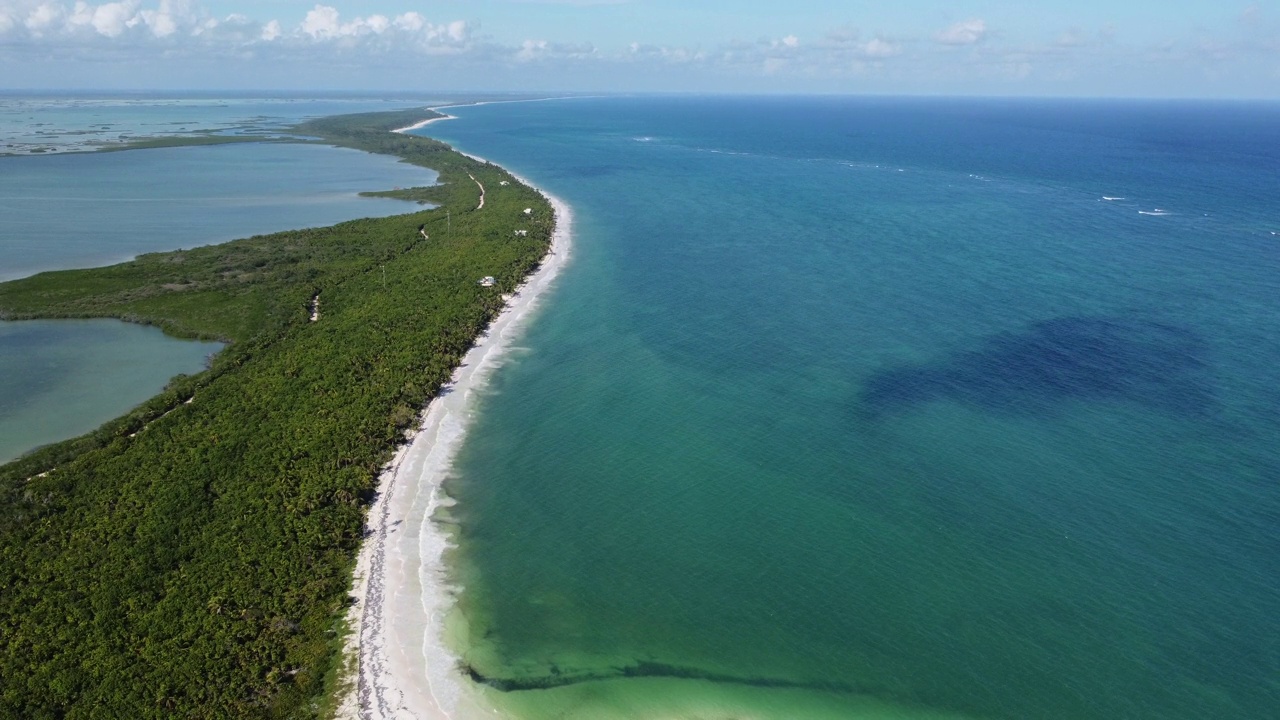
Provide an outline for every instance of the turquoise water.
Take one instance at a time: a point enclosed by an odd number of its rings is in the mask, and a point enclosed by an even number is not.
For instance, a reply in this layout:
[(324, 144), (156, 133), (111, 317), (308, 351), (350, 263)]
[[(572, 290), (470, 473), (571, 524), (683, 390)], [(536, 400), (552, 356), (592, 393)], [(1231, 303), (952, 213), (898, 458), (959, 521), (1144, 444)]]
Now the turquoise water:
[(50, 321), (0, 322), (0, 463), (6, 462), (42, 444), (86, 433), (161, 391), (170, 377), (180, 372), (193, 374), (204, 369), (205, 359), (222, 348), (221, 343), (180, 341), (167, 337), (158, 329), (108, 320), (60, 320)]
[(640, 98), (463, 107), (428, 132), (526, 175), (571, 203), (576, 213), (575, 259), (519, 350), (493, 380), (449, 488), (458, 543), (459, 617), (469, 632), (463, 656), (494, 701), (531, 718), (698, 717), (1270, 718), (1280, 706), (1280, 242), (1280, 106), (1224, 104), (870, 99), (672, 99)]

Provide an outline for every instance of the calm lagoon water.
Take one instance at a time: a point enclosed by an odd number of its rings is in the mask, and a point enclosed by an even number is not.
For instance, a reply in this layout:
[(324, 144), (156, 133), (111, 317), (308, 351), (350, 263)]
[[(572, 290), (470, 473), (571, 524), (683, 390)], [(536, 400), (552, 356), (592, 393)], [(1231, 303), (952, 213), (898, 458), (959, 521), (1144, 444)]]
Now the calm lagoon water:
[[(0, 158), (0, 282), (48, 270), (105, 265), (125, 261), (141, 253), (194, 247), (268, 232), (327, 225), (356, 218), (410, 212), (414, 206), (397, 200), (358, 197), (360, 191), (433, 184), (436, 173), (382, 156), (324, 146), (251, 144)], [(218, 347), (167, 338), (157, 330), (114, 323), (57, 322), (49, 323), (7, 323), (0, 330), (0, 463), (37, 446), (83, 433), (157, 393), (172, 375), (200, 371), (204, 357)], [(41, 121), (67, 130), (94, 118), (147, 132), (147, 127), (165, 125), (174, 114), (206, 114), (209, 123), (272, 108), (290, 123), (314, 113), (368, 110), (370, 106), (337, 101), (323, 103), (175, 101), (171, 103), (63, 99), (22, 109), (32, 117), (18, 118), (14, 100), (0, 103), (0, 128)]]
[(144, 137), (162, 137), (198, 134), (227, 135), (279, 135), (303, 120), (338, 114), (400, 109), (420, 104), (409, 98), (364, 98), (353, 96), (304, 97), (298, 96), (219, 97), (206, 94), (178, 96), (144, 94), (67, 96), (0, 91), (0, 154), (40, 154), (82, 151)]
[(325, 146), (253, 143), (221, 146), (199, 146), (93, 154), (0, 158), (0, 280), (26, 276), (43, 270), (102, 265), (125, 261), (140, 253), (195, 247), (268, 232), (328, 225), (345, 220), (411, 211), (413, 206), (400, 200), (358, 197), (361, 191), (434, 184), (436, 173), (383, 156)]
[(170, 377), (180, 372), (190, 374), (203, 370), (205, 359), (221, 349), (221, 343), (180, 341), (165, 336), (159, 329), (110, 320), (59, 320), (47, 321), (0, 322), (0, 463), (6, 462), (38, 446), (53, 441), (86, 433), (161, 391)]
[(1280, 106), (1235, 104), (868, 99), (630, 98), (456, 108), (459, 119), (426, 131), (526, 175), (575, 206), (575, 260), (513, 359), (496, 375), (448, 488), (453, 496), (464, 659), (489, 682), (493, 700), (530, 718), (699, 717), (1272, 718), (1280, 704), (1280, 217)]

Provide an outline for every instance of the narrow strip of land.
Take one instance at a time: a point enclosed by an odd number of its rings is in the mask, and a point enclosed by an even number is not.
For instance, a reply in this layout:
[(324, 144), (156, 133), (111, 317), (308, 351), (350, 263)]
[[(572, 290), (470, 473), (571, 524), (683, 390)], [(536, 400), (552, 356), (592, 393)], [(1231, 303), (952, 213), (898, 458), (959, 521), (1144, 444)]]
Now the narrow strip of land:
[[(0, 717), (63, 717), (93, 712), (142, 720), (198, 716), (241, 718), (302, 716), (334, 690), (335, 634), (348, 608), (352, 563), (365, 537), (366, 510), (378, 496), (379, 473), (420, 427), (420, 410), (437, 395), (486, 330), (499, 338), (504, 300), (534, 271), (555, 265), (544, 261), (558, 220), (546, 198), (498, 166), (474, 160), (435, 140), (390, 132), (417, 123), (429, 110), (328, 117), (298, 127), (297, 134), (333, 145), (390, 154), (438, 172), (439, 185), (383, 196), (433, 204), (401, 215), (279, 233), (175, 252), (148, 254), (111, 267), (45, 273), (0, 284), (0, 315), (7, 318), (112, 317), (155, 325), (174, 335), (229, 342), (202, 374), (175, 377), (162, 393), (83, 437), (43, 447), (0, 467), (0, 676), (13, 692), (0, 693)], [(385, 635), (386, 666), (360, 663), (367, 673), (402, 684), (404, 695), (365, 692), (370, 714), (418, 702), (450, 705), (449, 694), (465, 683), (451, 661), (431, 662), (432, 687), (420, 687), (422, 652), (401, 623), (423, 622), (421, 599), (400, 593), (414, 572), (392, 561), (407, 556), (388, 546), (382, 587), (368, 602), (387, 609), (380, 627), (371, 614), (369, 632)], [(387, 544), (401, 543), (410, 521), (388, 529)], [(145, 664), (119, 648), (147, 648)], [(505, 182), (504, 191), (488, 199), (484, 186)], [(481, 189), (479, 209), (466, 178)], [(480, 277), (495, 277), (492, 288), (475, 283)]]

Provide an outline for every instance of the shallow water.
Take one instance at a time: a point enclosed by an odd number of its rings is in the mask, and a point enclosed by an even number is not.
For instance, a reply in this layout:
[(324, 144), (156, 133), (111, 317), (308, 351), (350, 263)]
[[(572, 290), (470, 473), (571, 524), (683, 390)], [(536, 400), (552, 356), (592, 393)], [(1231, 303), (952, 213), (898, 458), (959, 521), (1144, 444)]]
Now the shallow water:
[(1276, 105), (859, 99), (679, 99), (635, 98), (469, 107), (426, 131), (526, 175), (575, 206), (575, 258), (520, 351), (494, 377), (449, 486), (460, 548), (454, 557), (470, 644), (461, 651), (498, 701), (528, 717), (796, 717), (856, 717), (948, 714), (990, 718), (1269, 717), (1280, 703), (1280, 545), (1274, 532), (1280, 511), (1280, 248), (1271, 234), (1280, 224), (1280, 109)]
[(321, 146), (257, 143), (220, 146), (183, 147), (96, 154), (0, 158), (0, 280), (26, 276), (43, 270), (102, 265), (125, 261), (140, 253), (195, 247), (263, 233), (333, 224), (344, 220), (414, 211), (415, 205), (398, 200), (360, 197), (358, 192), (434, 184), (435, 172), (359, 151)]
[(72, 97), (57, 95), (0, 91), (0, 155), (80, 152), (143, 138), (200, 135), (254, 135), (271, 136), (287, 133), (290, 127), (304, 120), (338, 114), (398, 109), (420, 104), (408, 98), (365, 98), (346, 96), (312, 97), (297, 96), (221, 97), (210, 95), (95, 94)]
[(173, 375), (180, 373), (194, 374), (204, 369), (206, 358), (222, 349), (221, 343), (185, 341), (167, 337), (159, 329), (110, 320), (61, 320), (47, 321), (0, 322), (0, 463), (6, 462), (42, 444), (86, 433), (161, 391)]
[[(397, 200), (358, 197), (360, 191), (433, 184), (437, 173), (383, 156), (321, 145), (251, 144), (0, 158), (0, 281), (49, 270), (105, 265), (125, 261), (141, 253), (190, 248), (264, 233), (325, 225), (356, 218), (412, 212), (417, 206)], [(13, 323), (0, 333), (0, 463), (37, 446), (86, 432), (155, 394), (175, 373), (200, 371), (204, 357), (218, 347), (164, 337), (156, 330), (115, 324)], [(73, 131), (99, 121), (140, 134), (153, 134), (157, 127), (176, 134), (198, 120), (220, 126), (252, 121), (255, 127), (281, 127), (313, 115), (404, 107), (406, 102), (274, 99), (43, 98), (0, 96), (0, 141), (16, 133)], [(104, 374), (104, 357), (118, 376)]]

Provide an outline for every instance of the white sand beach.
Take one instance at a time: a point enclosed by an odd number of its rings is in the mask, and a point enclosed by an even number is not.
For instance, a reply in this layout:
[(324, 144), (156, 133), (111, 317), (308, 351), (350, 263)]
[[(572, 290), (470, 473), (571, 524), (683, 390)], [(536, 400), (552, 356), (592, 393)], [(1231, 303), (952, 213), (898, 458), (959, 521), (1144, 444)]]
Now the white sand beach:
[[(392, 132), (399, 133), (403, 133), (423, 128), (428, 126), (433, 123), (446, 120), (456, 119), (455, 116), (445, 114), (441, 116), (424, 120), (409, 126), (393, 130)], [(440, 108), (429, 108), (434, 111), (438, 111)]]
[[(447, 387), (427, 407), (415, 437), (401, 449), (380, 478), (378, 496), (369, 513), (366, 539), (359, 555), (353, 592), (357, 600), (349, 616), (352, 629), (347, 656), (358, 661), (354, 682), (341, 707), (338, 717), (365, 720), (457, 720), (494, 716), (494, 710), (483, 708), (459, 671), (457, 660), (446, 646), (444, 620), (456, 589), (449, 586), (443, 559), (449, 540), (430, 518), (445, 499), (440, 486), (447, 475), (474, 411), (474, 390), (481, 388), (508, 348), (519, 337), (542, 297), (569, 259), (572, 218), (568, 205), (543, 191), (556, 212), (556, 225), (550, 250), (537, 271), (529, 277), (466, 356)], [(429, 120), (402, 130), (416, 129), (448, 117)]]

